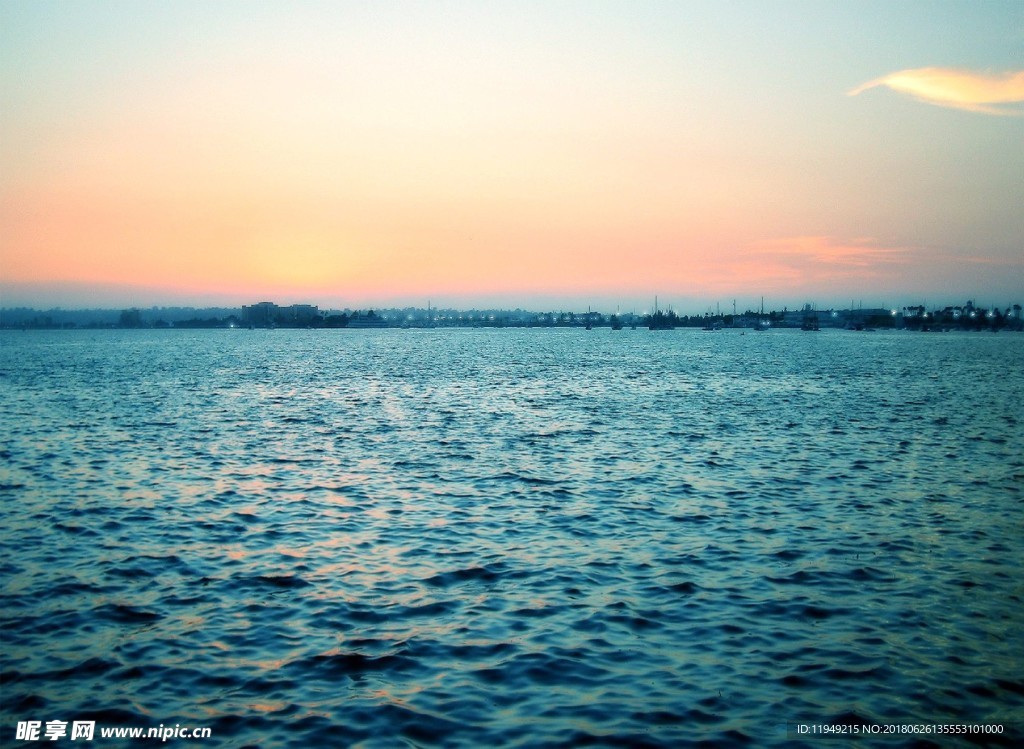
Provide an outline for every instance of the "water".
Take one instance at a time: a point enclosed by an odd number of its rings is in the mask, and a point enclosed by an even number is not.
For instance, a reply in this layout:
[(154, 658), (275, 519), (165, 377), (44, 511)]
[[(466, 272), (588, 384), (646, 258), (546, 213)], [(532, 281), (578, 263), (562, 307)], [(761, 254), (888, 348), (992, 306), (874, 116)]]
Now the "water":
[[(109, 726), (206, 725), (214, 738), (180, 745), (423, 747), (794, 745), (787, 721), (868, 720), (886, 723), (1024, 723), (1024, 335), (576, 330), (148, 331), (8, 332), (0, 336), (0, 533), (2, 680), (0, 743), (13, 746), (16, 721), (85, 719)], [(931, 744), (891, 738), (884, 746), (957, 745), (947, 736)]]

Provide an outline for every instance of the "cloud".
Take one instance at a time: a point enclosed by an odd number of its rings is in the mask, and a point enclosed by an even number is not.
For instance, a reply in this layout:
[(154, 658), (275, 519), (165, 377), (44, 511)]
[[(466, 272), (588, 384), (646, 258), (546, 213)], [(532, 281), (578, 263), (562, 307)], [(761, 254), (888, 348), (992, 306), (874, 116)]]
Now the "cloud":
[(898, 71), (863, 84), (848, 92), (848, 96), (855, 96), (869, 89), (881, 86), (909, 95), (922, 102), (987, 114), (1019, 116), (1024, 113), (1022, 109), (993, 106), (1019, 104), (1024, 101), (1024, 71), (1011, 71), (1001, 74), (972, 72), (974, 71), (930, 67)]
[(876, 269), (880, 264), (902, 263), (912, 251), (908, 248), (879, 246), (871, 237), (843, 241), (829, 236), (802, 236), (760, 242), (752, 246), (748, 251), (750, 255), (766, 256), (789, 263), (812, 264), (820, 268), (843, 269)]
[(833, 286), (847, 289), (864, 287), (905, 275), (906, 269), (918, 256), (918, 250), (912, 247), (886, 246), (871, 238), (844, 239), (827, 236), (796, 236), (762, 241), (749, 245), (718, 264), (718, 269), (734, 287), (739, 279), (747, 286), (770, 292), (790, 291), (797, 288), (812, 288), (820, 290)]

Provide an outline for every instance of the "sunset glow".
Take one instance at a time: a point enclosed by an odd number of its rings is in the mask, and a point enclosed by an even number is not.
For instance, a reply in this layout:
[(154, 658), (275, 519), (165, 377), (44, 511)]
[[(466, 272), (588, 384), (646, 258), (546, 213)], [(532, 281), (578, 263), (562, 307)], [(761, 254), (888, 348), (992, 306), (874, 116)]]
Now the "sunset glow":
[[(40, 2), (0, 6), (0, 304), (244, 303), (265, 297), (341, 306), (446, 300), (450, 303), (638, 304), (656, 294), (702, 307), (719, 299), (771, 295), (791, 304), (865, 297), (990, 295), (1005, 301), (1023, 291), (1024, 119), (985, 115), (1022, 113), (1024, 71), (1012, 69), (1024, 28), (1024, 10), (1018, 3), (956, 4), (940, 28), (927, 4), (822, 4), (479, 3), (140, 3), (64, 4)], [(860, 95), (878, 86), (911, 96)], [(835, 27), (848, 33), (824, 46)]]

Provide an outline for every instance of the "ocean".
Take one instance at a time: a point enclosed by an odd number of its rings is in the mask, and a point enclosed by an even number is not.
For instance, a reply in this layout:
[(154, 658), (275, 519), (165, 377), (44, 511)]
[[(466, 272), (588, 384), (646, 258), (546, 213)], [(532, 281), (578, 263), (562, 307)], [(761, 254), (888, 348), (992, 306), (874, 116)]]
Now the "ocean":
[[(576, 330), (90, 330), (0, 332), (0, 746), (21, 746), (30, 722), (95, 722), (99, 746), (139, 746), (138, 740), (100, 739), (101, 726), (206, 727), (210, 738), (172, 738), (167, 745), (237, 747), (823, 746), (803, 725), (892, 725), (895, 735), (826, 741), (825, 746), (1009, 746), (1024, 733), (1024, 335), (1005, 333)], [(939, 734), (934, 725), (1001, 725), (1003, 733)]]

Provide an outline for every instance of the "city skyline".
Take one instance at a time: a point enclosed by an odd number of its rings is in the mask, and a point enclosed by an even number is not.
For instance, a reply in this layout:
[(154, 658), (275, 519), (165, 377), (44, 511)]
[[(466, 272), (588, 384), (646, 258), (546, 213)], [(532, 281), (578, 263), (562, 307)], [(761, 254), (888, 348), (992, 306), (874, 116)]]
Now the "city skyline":
[(423, 305), (428, 298), (450, 307), (637, 308), (650, 306), (655, 295), (680, 308), (756, 304), (763, 295), (776, 307), (962, 303), (966, 298), (1001, 307), (1024, 293), (1024, 106), (1024, 7), (1017, 3), (757, 3), (373, 4), (108, 3), (70, 6), (44, 2), (0, 7), (0, 89), (6, 102), (0, 141), (0, 306), (220, 306), (272, 299), (354, 308)]

